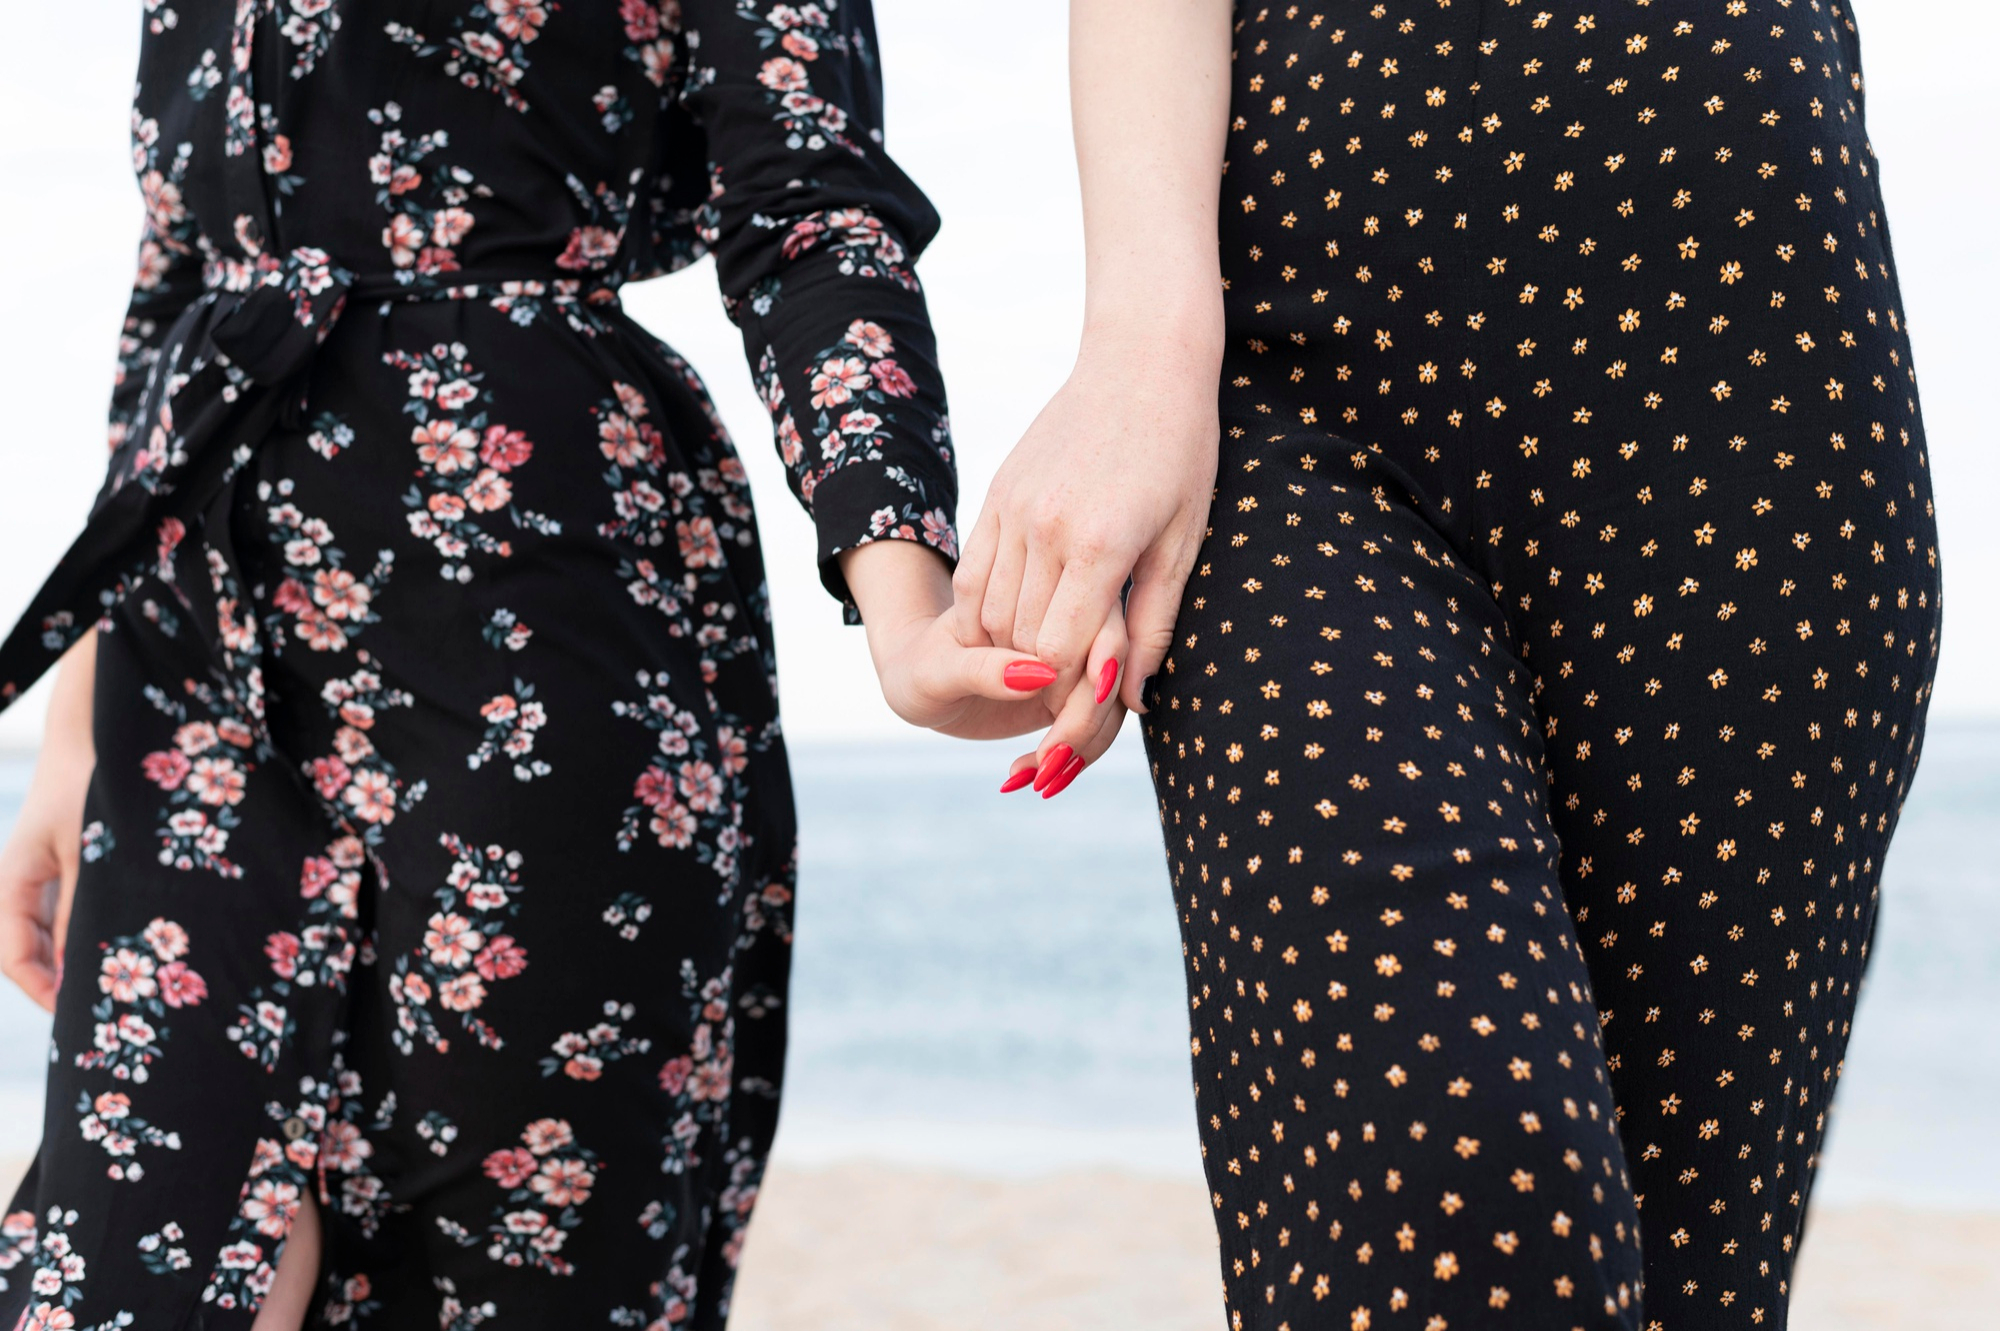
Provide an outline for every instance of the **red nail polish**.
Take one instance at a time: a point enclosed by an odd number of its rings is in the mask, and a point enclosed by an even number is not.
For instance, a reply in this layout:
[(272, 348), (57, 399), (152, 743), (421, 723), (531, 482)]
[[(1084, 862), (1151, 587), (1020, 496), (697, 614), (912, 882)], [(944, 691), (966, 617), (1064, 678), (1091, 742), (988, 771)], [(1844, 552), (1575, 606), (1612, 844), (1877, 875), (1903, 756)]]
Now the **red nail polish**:
[(1060, 744), (1049, 751), (1034, 778), (1033, 785), (1036, 791), (1041, 791), (1057, 778), (1066, 764), (1072, 759), (1074, 753), (1070, 745)]
[(1010, 775), (999, 789), (999, 793), (1005, 794), (1014, 792), (1026, 786), (1034, 779), (1037, 769), (1030, 766)]
[(1008, 664), (1003, 673), (1003, 679), (1008, 688), (1023, 692), (1037, 691), (1055, 682), (1059, 675), (1054, 669), (1039, 661), (1033, 660), (1021, 660)]
[(1095, 703), (1102, 705), (1111, 695), (1119, 674), (1119, 662), (1115, 658), (1106, 662), (1101, 669)]
[(1072, 783), (1084, 768), (1085, 762), (1079, 755), (1072, 758), (1057, 776), (1040, 794), (1046, 800), (1060, 793)]

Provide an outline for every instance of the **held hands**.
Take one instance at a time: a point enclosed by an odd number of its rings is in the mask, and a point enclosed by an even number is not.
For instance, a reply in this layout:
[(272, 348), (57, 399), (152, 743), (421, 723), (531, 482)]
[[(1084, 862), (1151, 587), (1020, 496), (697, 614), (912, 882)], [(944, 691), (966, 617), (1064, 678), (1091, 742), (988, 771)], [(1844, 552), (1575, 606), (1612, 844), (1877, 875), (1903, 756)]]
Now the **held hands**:
[(1187, 579), (1202, 539), (1217, 466), (1216, 360), (1203, 335), (1178, 338), (1168, 325), (1088, 337), (1072, 376), (1043, 411), (998, 471), (953, 582), (957, 615), (976, 619), (985, 640), (1031, 654), (1057, 671), (1055, 720), (1034, 753), (1017, 758), (1003, 792), (1032, 784), (1047, 797), (1061, 789), (1111, 745), (1127, 709), (1143, 713), (1142, 688), (1166, 656)]

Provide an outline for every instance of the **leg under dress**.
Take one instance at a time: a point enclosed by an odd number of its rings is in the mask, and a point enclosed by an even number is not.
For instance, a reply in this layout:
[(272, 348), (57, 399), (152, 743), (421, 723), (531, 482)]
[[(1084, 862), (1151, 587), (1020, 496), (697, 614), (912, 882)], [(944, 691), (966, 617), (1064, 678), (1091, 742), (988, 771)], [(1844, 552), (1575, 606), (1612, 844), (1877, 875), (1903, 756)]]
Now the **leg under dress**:
[(1627, 3), (1564, 16), (1512, 4), (1364, 3), (1241, 8), (1222, 240), (1230, 310), (1222, 459), (1210, 527), (1145, 724), (1185, 942), (1197, 1104), (1233, 1327), (1260, 1331), (1779, 1327), (1874, 922), (1883, 859), (1916, 761), (1938, 640), (1939, 582), (1924, 444), (1848, 16), (1827, 2)]

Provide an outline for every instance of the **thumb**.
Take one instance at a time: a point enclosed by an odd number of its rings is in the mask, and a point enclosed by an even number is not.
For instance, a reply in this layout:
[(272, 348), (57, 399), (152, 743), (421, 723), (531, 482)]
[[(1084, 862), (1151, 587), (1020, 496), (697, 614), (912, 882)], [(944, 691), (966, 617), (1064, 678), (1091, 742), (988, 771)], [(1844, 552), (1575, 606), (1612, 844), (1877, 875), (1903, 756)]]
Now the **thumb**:
[(1120, 698), (1128, 710), (1144, 715), (1143, 693), (1147, 682), (1162, 666), (1171, 645), (1192, 560), (1168, 559), (1155, 551), (1148, 553), (1134, 572), (1134, 584), (1126, 600), (1125, 618), (1130, 641), (1130, 659), (1120, 687)]

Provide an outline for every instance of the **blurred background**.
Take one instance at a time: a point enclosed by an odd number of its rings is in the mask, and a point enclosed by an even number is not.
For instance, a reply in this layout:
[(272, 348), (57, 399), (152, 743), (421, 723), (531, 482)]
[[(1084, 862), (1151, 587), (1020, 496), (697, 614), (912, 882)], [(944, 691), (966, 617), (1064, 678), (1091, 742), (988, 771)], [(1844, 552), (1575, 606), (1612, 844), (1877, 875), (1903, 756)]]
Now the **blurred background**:
[[(736, 1324), (745, 1331), (1220, 1327), (1219, 1292), (1188, 1093), (1178, 938), (1136, 731), (1059, 801), (1003, 802), (993, 793), (1015, 749), (930, 742), (902, 728), (881, 704), (861, 641), (816, 584), (810, 526), (789, 499), (737, 341), (707, 265), (627, 293), (628, 309), (679, 348), (707, 377), (760, 493), (804, 830), (791, 1081), (771, 1182), (749, 1245)], [(2000, 1298), (2000, 677), (2000, 521), (1990, 386), (2000, 359), (2000, 179), (1988, 138), (2000, 85), (2000, 7), (1973, 0), (1854, 0), (1931, 441), (1949, 588), (1946, 639), (1928, 750), (1887, 871), (1878, 941), (1819, 1187), (1793, 1325), (1806, 1331), (1885, 1327), (1992, 1328)], [(875, 0), (888, 82), (891, 149), (940, 206), (947, 227), (923, 263), (951, 389), (969, 522), (996, 464), (1067, 372), (1080, 323), (1081, 239), (1067, 115), (1064, 0)], [(141, 213), (125, 146), (140, 0), (69, 0), (14, 8), (0, 59), (0, 617), (9, 624), (77, 529), (102, 473), (102, 411)], [(11, 988), (0, 991), (0, 1190), (39, 1140), (46, 1020)], [(0, 826), (10, 823), (31, 769), (43, 704), (39, 692), (0, 718)]]

